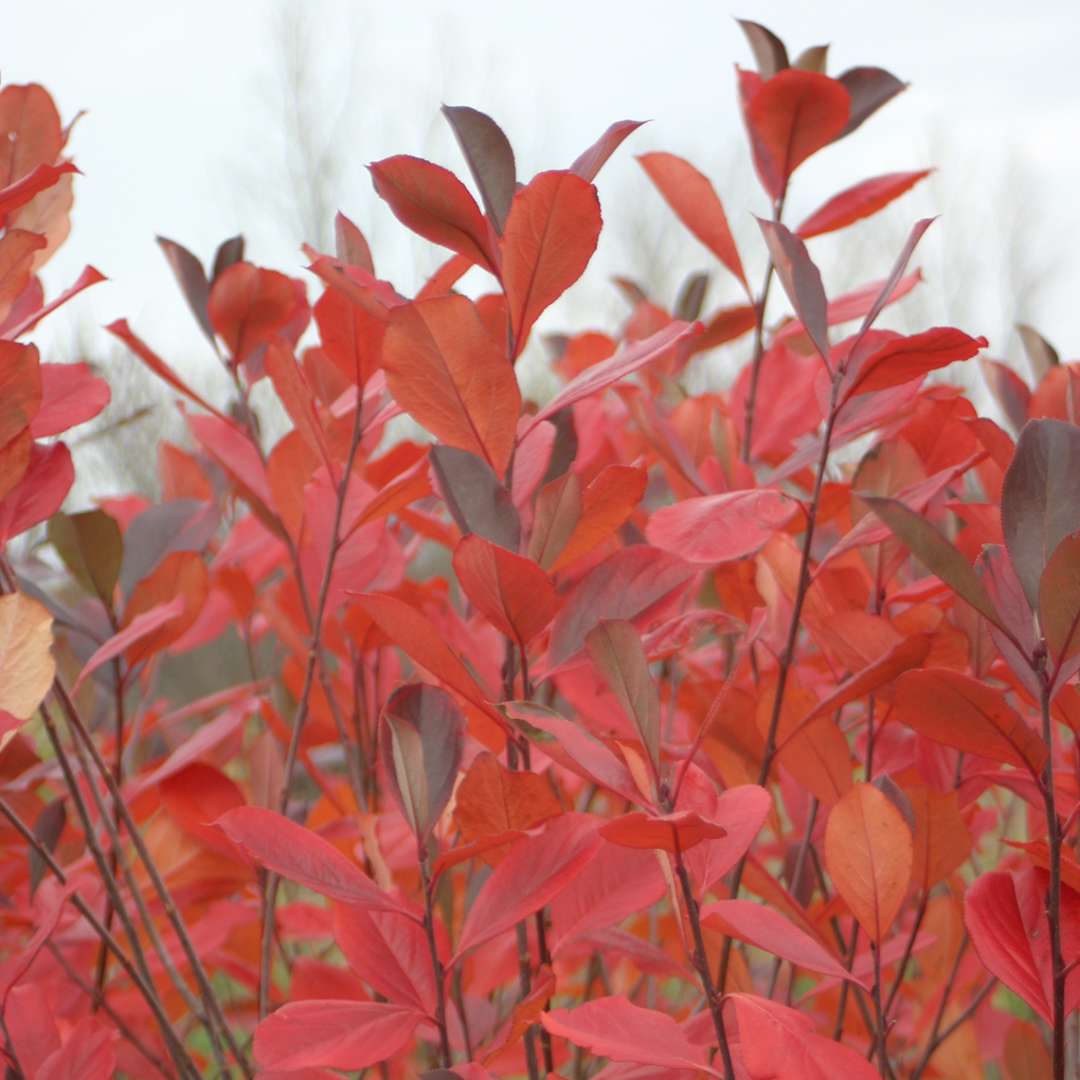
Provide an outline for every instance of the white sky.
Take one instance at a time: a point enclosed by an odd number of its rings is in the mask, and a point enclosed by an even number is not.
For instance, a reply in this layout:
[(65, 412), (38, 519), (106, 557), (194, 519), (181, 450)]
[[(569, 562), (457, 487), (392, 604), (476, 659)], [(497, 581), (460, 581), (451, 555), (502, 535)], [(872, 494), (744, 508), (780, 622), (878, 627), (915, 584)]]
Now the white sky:
[[(861, 63), (886, 67), (913, 86), (850, 139), (822, 153), (796, 175), (792, 217), (808, 212), (836, 190), (879, 172), (941, 164), (935, 183), (897, 206), (888, 228), (857, 248), (868, 278), (883, 275), (908, 223), (943, 210), (919, 260), (930, 280), (924, 302), (935, 322), (963, 314), (967, 331), (987, 333), (997, 354), (1018, 351), (1007, 330), (1017, 315), (1036, 323), (1066, 356), (1080, 354), (1080, 262), (1072, 238), (1080, 236), (1080, 81), (1075, 78), (1080, 6), (1068, 0), (1017, 5), (1014, 0), (875, 2), (750, 0), (733, 8), (701, 0), (546, 0), (542, 3), (297, 0), (284, 6), (308, 19), (322, 114), (312, 133), (317, 141), (336, 129), (341, 207), (372, 236), (379, 271), (407, 291), (442, 255), (410, 242), (373, 194), (363, 165), (398, 151), (429, 156), (465, 175), (464, 166), (437, 113), (441, 102), (475, 105), (499, 119), (516, 147), (520, 175), (566, 165), (614, 119), (651, 118), (601, 174), (599, 185), (609, 232), (572, 305), (555, 313), (573, 329), (611, 326), (622, 309), (607, 280), (612, 273), (640, 271), (627, 257), (644, 212), (684, 273), (711, 266), (708, 253), (680, 235), (632, 157), (652, 148), (684, 154), (715, 179), (749, 263), (757, 266), (761, 246), (747, 212), (765, 209), (752, 190), (734, 91), (734, 64), (753, 65), (733, 14), (762, 21), (786, 40), (793, 56), (810, 44), (831, 42), (830, 73)], [(47, 289), (54, 294), (89, 261), (112, 279), (79, 299), (37, 334), (45, 349), (68, 350), (75, 330), (124, 316), (167, 358), (194, 371), (207, 353), (152, 238), (162, 232), (209, 260), (218, 241), (241, 231), (253, 260), (305, 277), (296, 224), (270, 212), (274, 192), (283, 187), (280, 4), (271, 0), (187, 0), (169, 5), (130, 0), (5, 0), (3, 82), (41, 81), (54, 95), (65, 119), (85, 107), (71, 147), (79, 168), (73, 235), (46, 271)], [(1020, 309), (985, 281), (985, 266), (1001, 260), (1000, 219), (1017, 208), (1031, 224), (1019, 241), (1023, 257), (1050, 270), (1048, 279)], [(998, 200), (1000, 177), (1010, 161), (1028, 178), (1006, 207)], [(859, 226), (817, 247), (844, 277), (845, 244)], [(965, 291), (968, 274), (984, 275), (959, 309), (948, 298)], [(729, 294), (718, 283), (714, 303)]]

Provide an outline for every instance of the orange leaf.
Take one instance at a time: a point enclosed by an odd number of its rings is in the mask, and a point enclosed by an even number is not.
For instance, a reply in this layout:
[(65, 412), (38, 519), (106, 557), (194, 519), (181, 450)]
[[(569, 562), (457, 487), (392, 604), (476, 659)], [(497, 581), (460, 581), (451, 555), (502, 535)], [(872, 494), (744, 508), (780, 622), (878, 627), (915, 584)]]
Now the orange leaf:
[(620, 846), (638, 849), (660, 849), (671, 853), (686, 852), (707, 839), (721, 839), (727, 836), (728, 831), (724, 826), (703, 818), (695, 812), (687, 811), (667, 814), (662, 816), (637, 812), (625, 814), (608, 822), (600, 828), (600, 835), (610, 842)]
[[(848, 793), (852, 785), (852, 755), (847, 740), (841, 732), (831, 712), (816, 716), (808, 723), (797, 719), (809, 713), (813, 695), (790, 680), (784, 699), (777, 731), (779, 764), (826, 806), (831, 806)], [(758, 729), (764, 740), (771, 718), (775, 689), (774, 683), (759, 696), (755, 717)]]
[(335, 366), (350, 383), (363, 386), (376, 368), (386, 327), (385, 319), (373, 314), (362, 306), (353, 302), (336, 289), (328, 288), (314, 306), (313, 312), (323, 349)]
[(510, 314), (514, 357), (521, 353), (533, 324), (542, 312), (581, 276), (595, 250), (601, 227), (601, 215), (596, 191), (591, 183), (568, 171), (553, 171), (540, 174), (514, 195), (501, 243), (502, 280)]
[(521, 399), (513, 368), (507, 361), (503, 347), (489, 336), (471, 300), (455, 295), (414, 302), (394, 309), (384, 342), (383, 363), (391, 393), (406, 412), (444, 443), (480, 456), (500, 475), (505, 472), (514, 444)]
[(580, 515), (568, 540), (551, 568), (555, 572), (592, 550), (625, 523), (644, 495), (647, 482), (647, 474), (644, 469), (623, 465), (610, 465), (601, 470), (581, 493)]
[(683, 223), (723, 264), (743, 286), (744, 292), (750, 293), (739, 254), (730, 230), (722, 203), (711, 182), (689, 162), (672, 154), (657, 152), (638, 156), (638, 160), (671, 208)]
[(529, 772), (512, 772), (500, 763), (492, 753), (484, 751), (473, 762), (456, 791), (454, 817), (466, 842), (516, 831), (526, 831), (563, 812), (549, 782), (541, 775)]
[(903, 903), (909, 883), (913, 858), (913, 846), (910, 831), (900, 812), (882, 792), (869, 784), (857, 784), (831, 810), (826, 828), (825, 847), (826, 864), (835, 886), (854, 916), (878, 946), (894, 921)]
[(8, 341), (0, 341), (0, 446), (5, 445), (29, 425), (42, 403), (42, 382), (38, 350), (36, 346)]
[(957, 793), (953, 791), (942, 793), (923, 787), (904, 790), (914, 814), (912, 884), (924, 893), (957, 869), (964, 863), (972, 849), (972, 838), (960, 813)]
[(148, 633), (140, 636), (128, 648), (126, 656), (129, 665), (133, 665), (166, 648), (181, 637), (194, 623), (206, 600), (209, 589), (209, 578), (206, 566), (200, 554), (190, 551), (181, 551), (168, 554), (154, 570), (136, 585), (125, 608), (122, 624), (123, 629), (131, 628), (140, 615), (169, 605), (174, 599), (182, 598), (184, 611)]
[(20, 593), (11, 593), (0, 598), (0, 710), (7, 712), (19, 720), (27, 720), (33, 715), (51, 687), (55, 673), (55, 662), (52, 655), (52, 617), (46, 608), (38, 602)]

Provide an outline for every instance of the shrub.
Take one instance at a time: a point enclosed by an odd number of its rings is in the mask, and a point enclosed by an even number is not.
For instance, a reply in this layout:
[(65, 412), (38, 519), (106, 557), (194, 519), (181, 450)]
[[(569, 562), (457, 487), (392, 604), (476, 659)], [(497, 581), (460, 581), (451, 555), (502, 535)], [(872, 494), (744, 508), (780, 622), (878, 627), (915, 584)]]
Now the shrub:
[[(43, 547), (0, 559), (0, 810), (4, 895), (0, 1000), (9, 1073), (32, 1078), (225, 1075), (312, 1080), (378, 1067), (381, 1077), (765, 1078), (1066, 1076), (1066, 1031), (1080, 998), (1080, 872), (1076, 851), (1080, 644), (1080, 455), (1076, 371), (1030, 330), (1026, 342), (1042, 365), (1034, 391), (1000, 362), (982, 361), (1007, 427), (978, 416), (961, 392), (926, 375), (977, 355), (987, 341), (945, 326), (906, 335), (877, 328), (879, 316), (921, 283), (911, 259), (930, 221), (919, 221), (882, 279), (829, 299), (807, 245), (871, 216), (922, 180), (926, 169), (874, 177), (847, 188), (796, 227), (783, 223), (788, 186), (801, 163), (867, 122), (904, 84), (874, 66), (828, 76), (822, 49), (795, 60), (765, 27), (743, 23), (758, 69), (737, 72), (752, 160), (773, 214), (759, 222), (769, 270), (754, 292), (710, 179), (673, 153), (638, 158), (660, 196), (746, 294), (738, 305), (702, 314), (703, 281), (692, 278), (672, 313), (637, 289), (633, 314), (616, 335), (591, 331), (554, 339), (561, 390), (543, 406), (523, 399), (514, 370), (540, 315), (585, 272), (602, 226), (595, 176), (638, 124), (616, 123), (571, 165), (518, 181), (509, 140), (488, 116), (463, 106), (445, 109), (480, 200), (447, 168), (402, 154), (371, 166), (373, 185), (403, 225), (451, 254), (413, 299), (379, 278), (363, 234), (339, 214), (334, 255), (307, 249), (316, 286), (247, 262), (239, 237), (222, 244), (209, 270), (179, 243), (160, 241), (193, 315), (236, 386), (230, 403), (207, 401), (123, 319), (107, 328), (178, 395), (192, 444), (159, 446), (162, 500), (111, 499), (81, 513), (60, 513), (74, 470), (61, 434), (103, 409), (109, 389), (86, 365), (43, 364), (27, 336), (51, 309), (102, 277), (92, 269), (48, 305), (35, 272), (66, 235), (72, 178), (58, 112), (40, 86), (3, 89), (0, 210), (0, 542), (44, 525)], [(682, 375), (725, 344), (750, 356), (730, 391), (688, 396)], [(291, 426), (267, 449), (250, 391), (268, 379)], [(225, 654), (228, 683), (192, 693), (210, 656)], [(389, 439), (386, 425), (404, 412), (433, 440)], [(474, 266), (494, 290), (471, 300), (454, 288)], [(766, 319), (770, 293), (793, 313)]]

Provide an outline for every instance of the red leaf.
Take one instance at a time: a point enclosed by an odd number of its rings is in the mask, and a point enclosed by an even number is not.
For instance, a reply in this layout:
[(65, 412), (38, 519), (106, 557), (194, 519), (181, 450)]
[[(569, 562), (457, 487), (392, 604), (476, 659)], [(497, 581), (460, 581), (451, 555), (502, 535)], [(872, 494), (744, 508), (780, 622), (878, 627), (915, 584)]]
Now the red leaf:
[(962, 673), (943, 668), (907, 671), (896, 682), (893, 718), (934, 740), (965, 752), (1026, 769), (1035, 777), (1040, 776), (1047, 750), (1040, 737), (1006, 701), (1003, 692)]
[(907, 892), (913, 860), (913, 842), (909, 828), (892, 802), (877, 788), (865, 783), (856, 785), (832, 807), (827, 823), (825, 841), (826, 864), (838, 892), (874, 943), (879, 945), (895, 920)]
[(472, 302), (458, 295), (413, 302), (394, 309), (383, 345), (383, 361), (390, 391), (408, 414), (446, 444), (481, 456), (500, 476), (505, 472), (515, 441), (521, 398), (513, 368), (507, 361), (503, 347), (490, 337)]
[(34, 1074), (36, 1080), (111, 1080), (117, 1068), (116, 1044), (119, 1032), (93, 1017), (83, 1017), (70, 1032), (62, 1046), (49, 1055)]
[(755, 553), (779, 530), (783, 528), (798, 510), (798, 503), (780, 492), (766, 489), (752, 489), (690, 498), (658, 510), (651, 516), (646, 531), (647, 540), (656, 547), (679, 555), (689, 562), (706, 565), (731, 562)]
[(927, 170), (886, 174), (866, 180), (838, 194), (826, 202), (799, 226), (795, 233), (803, 240), (837, 230), (872, 215), (909, 190), (933, 170)]
[(638, 160), (671, 208), (688, 229), (711, 251), (742, 285), (748, 296), (751, 295), (738, 251), (731, 233), (722, 203), (711, 182), (690, 163), (672, 154), (657, 152), (639, 156)]
[(840, 709), (846, 704), (867, 696), (896, 679), (900, 674), (922, 664), (929, 654), (932, 646), (932, 637), (926, 633), (904, 639), (837, 686), (791, 727), (777, 743), (777, 754), (781, 751), (816, 720)]
[(155, 353), (139, 338), (132, 332), (125, 319), (120, 319), (108, 325), (105, 329), (123, 342), (150, 370), (174, 389), (209, 412), (227, 422), (227, 418), (200, 395), (192, 389)]
[(335, 289), (329, 288), (316, 303), (313, 312), (323, 348), (334, 364), (350, 382), (362, 387), (375, 371), (380, 357), (383, 338), (386, 330), (385, 319), (377, 317), (348, 299)]
[(575, 159), (569, 170), (589, 182), (594, 181), (601, 168), (624, 140), (645, 122), (625, 120), (612, 123), (596, 142)]
[(254, 1054), (257, 1063), (262, 1069), (289, 1070), (323, 1066), (345, 1070), (360, 1070), (394, 1057), (407, 1045), (423, 1015), (415, 1009), (388, 1003), (329, 1000), (311, 1000), (288, 1003), (261, 1021), (255, 1031)]
[(867, 312), (860, 327), (860, 333), (866, 332), (872, 325), (882, 310), (891, 300), (899, 289), (904, 273), (916, 246), (935, 219), (920, 219), (912, 228), (904, 246), (897, 258), (889, 275), (877, 296)]
[(514, 195), (501, 243), (502, 280), (509, 311), (514, 358), (522, 352), (533, 324), (543, 311), (580, 277), (594, 252), (601, 227), (600, 209), (595, 187), (572, 172), (553, 171), (540, 174)]
[(252, 360), (257, 349), (281, 335), (294, 344), (307, 322), (308, 314), (303, 284), (278, 272), (259, 268), (245, 262), (238, 262), (229, 267), (215, 281), (210, 292), (208, 311), (210, 322), (229, 348), (234, 364), (244, 364)]
[(696, 568), (675, 556), (644, 545), (635, 545), (616, 552), (582, 578), (565, 597), (563, 605), (552, 626), (548, 662), (549, 672), (574, 657), (584, 647), (587, 634), (603, 620), (620, 619), (632, 620), (648, 611), (678, 590), (696, 573)]
[(313, 260), (308, 269), (328, 285), (373, 318), (385, 321), (390, 310), (406, 302), (389, 283), (378, 279), (363, 269), (346, 264), (339, 259), (319, 254), (312, 249), (304, 249)]
[(222, 418), (218, 415), (208, 416), (187, 415), (187, 423), (195, 438), (225, 472), (263, 523), (273, 531), (280, 532), (280, 526), (274, 508), (274, 501), (266, 469), (258, 450), (246, 433), (232, 421)]
[[(225, 856), (236, 866), (238, 878), (246, 878), (251, 870), (236, 848), (211, 822), (229, 810), (247, 804), (244, 796), (237, 784), (217, 768), (204, 762), (194, 762), (177, 769), (161, 781), (159, 788), (162, 806), (173, 820), (185, 831), (213, 850)], [(125, 794), (130, 798), (130, 787)]]
[(38, 439), (60, 434), (97, 416), (109, 403), (111, 395), (108, 383), (95, 375), (87, 363), (61, 364), (46, 363), (41, 365), (42, 400), (40, 409), (34, 417), (30, 426), (32, 437)]
[(470, 906), (459, 938), (453, 964), (474, 948), (497, 936), (552, 901), (595, 855), (601, 843), (594, 818), (581, 814), (565, 814), (548, 821), (538, 833), (527, 835), (518, 841), (484, 884)]
[(410, 229), (432, 242), (451, 249), (498, 275), (498, 258), (494, 251), (488, 223), (465, 186), (448, 170), (422, 159), (406, 155), (397, 155), (372, 164), (370, 169), (375, 190), (386, 201), (397, 218)]
[(115, 635), (99, 648), (93, 654), (83, 667), (73, 687), (73, 692), (77, 690), (86, 678), (104, 664), (123, 653), (129, 647), (178, 617), (184, 610), (184, 596), (177, 595), (172, 600), (149, 609), (135, 617), (125, 629)]
[(356, 594), (356, 601), (389, 639), (421, 666), (504, 728), (507, 724), (501, 714), (490, 702), (486, 693), (472, 676), (462, 660), (424, 616), (402, 601), (388, 595)]
[(0, 226), (9, 214), (32, 199), (40, 192), (46, 190), (56, 184), (63, 174), (81, 172), (71, 161), (54, 164), (38, 164), (29, 172), (14, 182), (0, 189)]
[[(377, 886), (360, 868), (337, 849), (313, 832), (272, 811), (256, 807), (240, 807), (223, 814), (213, 823), (261, 866), (335, 900), (367, 909), (402, 913), (401, 905)], [(312, 1064), (332, 1064), (328, 1062), (308, 1062)]]
[(1006, 419), (1008, 427), (1014, 435), (1021, 430), (1027, 421), (1032, 394), (1024, 380), (1008, 365), (984, 356), (980, 358), (980, 368), (987, 386)]
[(702, 334), (692, 343), (690, 350), (692, 355), (714, 348), (733, 340), (754, 329), (756, 325), (756, 308), (749, 304), (742, 304), (720, 310), (706, 320)]
[(1047, 564), (1040, 581), (1039, 618), (1041, 628), (1055, 666), (1051, 668), (1052, 683), (1057, 681), (1057, 673), (1080, 653), (1080, 534), (1073, 534), (1060, 542)]
[(255, 699), (242, 699), (213, 720), (201, 724), (196, 732), (186, 739), (159, 764), (149, 771), (144, 771), (125, 788), (125, 793), (132, 798), (151, 787), (163, 783), (184, 770), (204, 756), (212, 756), (222, 743), (231, 738), (255, 710)]
[(957, 361), (969, 359), (988, 344), (985, 337), (973, 338), (957, 329), (947, 328), (933, 328), (914, 335), (894, 339), (862, 360), (853, 371), (850, 382), (843, 394), (844, 403), (854, 396), (902, 384)]
[(941, 793), (925, 787), (904, 789), (914, 820), (914, 857), (912, 875), (912, 883), (926, 895), (932, 887), (957, 870), (966, 861), (972, 850), (972, 838), (962, 815), (957, 791)]
[(565, 1038), (597, 1055), (615, 1061), (657, 1066), (668, 1069), (691, 1069), (704, 1071), (716, 1076), (722, 1075), (707, 1066), (706, 1047), (691, 1041), (672, 1017), (667, 1014), (635, 1005), (625, 997), (596, 998), (574, 1009), (557, 1009), (544, 1013), (540, 1019), (544, 1028), (553, 1035)]
[(163, 558), (154, 569), (135, 585), (124, 609), (122, 627), (126, 629), (140, 615), (179, 598), (183, 605), (180, 614), (137, 636), (128, 644), (126, 658), (129, 665), (133, 665), (167, 648), (179, 639), (194, 624), (206, 601), (209, 590), (209, 574), (205, 563), (198, 553), (189, 551), (174, 551)]
[(715, 925), (727, 935), (739, 939), (788, 961), (798, 967), (844, 979), (849, 979), (866, 990), (870, 989), (862, 980), (852, 975), (843, 965), (817, 941), (798, 928), (782, 915), (759, 903), (747, 900), (725, 900), (709, 904), (702, 909), (701, 916), (703, 922)]
[(565, 408), (603, 389), (627, 375), (663, 356), (673, 347), (700, 334), (702, 330), (701, 324), (674, 321), (648, 338), (623, 348), (611, 358), (588, 368), (569, 382), (546, 406), (533, 415), (523, 437), (539, 423)]
[(8, 229), (0, 239), (0, 326), (9, 319), (16, 304), (31, 289), (34, 279), (32, 273), (36, 254), (47, 247), (45, 236), (22, 229)]
[(453, 567), (463, 590), (470, 600), (499, 631), (516, 642), (521, 649), (548, 625), (558, 608), (558, 598), (551, 580), (537, 564), (530, 559), (513, 553), (475, 534), (462, 539), (453, 555)]
[[(546, 755), (566, 769), (635, 803), (642, 804), (645, 795), (637, 788), (626, 764), (600, 741), (581, 726), (536, 703), (518, 701), (504, 703), (504, 708), (510, 717), (522, 723), (526, 733)], [(537, 732), (547, 738), (537, 738)]]
[(647, 910), (664, 896), (668, 885), (660, 862), (651, 850), (638, 850), (605, 843), (591, 861), (551, 905), (553, 954), (557, 956), (561, 949), (572, 944), (575, 939), (621, 923), (630, 916)]
[(314, 396), (302, 369), (297, 363), (292, 348), (281, 340), (269, 343), (264, 356), (264, 364), (278, 397), (295, 428), (302, 436), (314, 453), (318, 454), (330, 475), (334, 475), (325, 436)]
[[(884, 280), (871, 282), (851, 292), (835, 298), (828, 303), (826, 320), (829, 327), (864, 317), (874, 308), (888, 285), (890, 290), (885, 298), (885, 306), (898, 301), (912, 291), (922, 280), (921, 271), (917, 270), (892, 284)], [(803, 325), (797, 319), (788, 322), (778, 330), (773, 339), (775, 343), (787, 341), (805, 332)]]
[(334, 905), (334, 938), (350, 966), (369, 986), (395, 1004), (411, 1007), (433, 1016), (436, 1008), (436, 993), (429, 949), (424, 930), (415, 920), (404, 915), (366, 909), (348, 905)]
[(744, 119), (750, 136), (755, 165), (762, 184), (774, 201), (784, 196), (789, 178), (798, 166), (810, 156), (839, 137), (848, 123), (851, 106), (851, 97), (846, 87), (838, 80), (817, 73), (788, 68), (765, 80), (758, 80), (743, 102)]
[(56, 929), (66, 901), (76, 890), (76, 882), (70, 881), (59, 890), (54, 890), (49, 899), (47, 908), (43, 913), (39, 924), (32, 936), (21, 942), (18, 950), (0, 966), (0, 1013), (4, 1010), (11, 990), (18, 981), (24, 977), (33, 964), (39, 953)]
[(790, 66), (787, 50), (782, 40), (765, 26), (750, 20), (736, 19), (749, 43), (753, 52), (759, 75), (764, 79), (768, 79)]
[(858, 1051), (830, 1038), (814, 1034), (811, 1020), (799, 1012), (770, 1000), (748, 994), (735, 993), (726, 997), (734, 1006), (739, 1032), (738, 1050), (747, 1080), (835, 1080), (838, 1076), (851, 1080), (876, 1080), (879, 1071)]
[(1049, 933), (1045, 915), (1040, 920), (1038, 908), (1034, 912), (1028, 904), (1022, 909), (1015, 878), (1006, 872), (989, 872), (981, 875), (967, 889), (964, 899), (964, 921), (972, 942), (984, 966), (1027, 1003), (1049, 1024), (1053, 1024), (1053, 1012), (1048, 991), (1048, 972), (1035, 956), (1034, 942), (1038, 935)]
[(21, 533), (46, 520), (58, 511), (74, 481), (74, 468), (70, 452), (64, 443), (57, 442), (47, 446), (34, 443), (31, 448), (29, 465), (21, 479), (0, 502), (0, 547), (12, 537)]
[(40, 321), (87, 288), (107, 280), (108, 279), (92, 266), (85, 266), (75, 283), (48, 304), (28, 314), (18, 322), (5, 328), (3, 334), (4, 339), (12, 340), (33, 329)]

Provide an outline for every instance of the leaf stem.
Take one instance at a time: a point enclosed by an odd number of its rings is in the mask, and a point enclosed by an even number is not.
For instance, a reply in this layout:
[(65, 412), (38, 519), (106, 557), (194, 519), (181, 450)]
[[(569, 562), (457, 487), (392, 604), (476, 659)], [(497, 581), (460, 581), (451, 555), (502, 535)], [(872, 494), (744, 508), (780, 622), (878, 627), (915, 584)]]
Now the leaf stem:
[(446, 1020), (445, 970), (439, 957), (435, 929), (435, 921), (431, 877), (426, 853), (420, 852), (419, 859), (425, 907), (424, 927), (431, 959), (432, 969), (436, 992), (436, 1008), (435, 1021), (439, 1034), (441, 1065), (448, 1070), (451, 1066), (452, 1059)]
[[(345, 466), (338, 487), (329, 547), (315, 611), (311, 612), (302, 580), (302, 569), (298, 551), (290, 537), (287, 544), (300, 587), (311, 634), (310, 648), (301, 694), (294, 713), (289, 743), (283, 768), (283, 779), (278, 812), (286, 814), (303, 730), (310, 712), (310, 701), (321, 652), (323, 625), (336, 558), (342, 542), (341, 525), (348, 488), (363, 432), (362, 401), (358, 395), (351, 438)], [(280, 878), (271, 872), (266, 878), (261, 933), (258, 997), (258, 1014), (261, 1019), (269, 1012), (276, 903)], [(349, 750), (347, 745), (342, 748), (348, 764)]]
[[(828, 413), (821, 445), (813, 492), (807, 511), (807, 521), (801, 550), (799, 576), (783, 653), (779, 660), (776, 685), (762, 760), (757, 782), (761, 787), (766, 784), (776, 754), (777, 736), (789, 674), (796, 656), (802, 611), (811, 582), (810, 561), (819, 508), (833, 432), (838, 414), (838, 400), (840, 380), (838, 375), (833, 377)], [(725, 988), (733, 939), (727, 938), (724, 943), (716, 984), (722, 994)], [(748, 857), (748, 852), (738, 862), (732, 876), (730, 894), (732, 898), (737, 898)]]
[(1054, 785), (1054, 752), (1053, 725), (1051, 714), (1051, 681), (1047, 674), (1044, 661), (1038, 671), (1041, 687), (1040, 699), (1043, 739), (1047, 754), (1042, 780), (1049, 853), (1049, 880), (1045, 903), (1045, 908), (1050, 931), (1053, 1023), (1052, 1035), (1054, 1080), (1066, 1080), (1066, 986), (1067, 972), (1063, 953), (1061, 919), (1061, 872), (1063, 833), (1056, 809), (1056, 797)]
[(724, 1065), (725, 1080), (735, 1080), (736, 1075), (722, 1012), (722, 1004), (711, 976), (701, 924), (699, 908), (679, 845), (678, 837), (675, 833), (675, 855), (676, 869), (694, 941), (693, 965), (698, 972), (707, 1003), (712, 1017), (714, 1029)]

